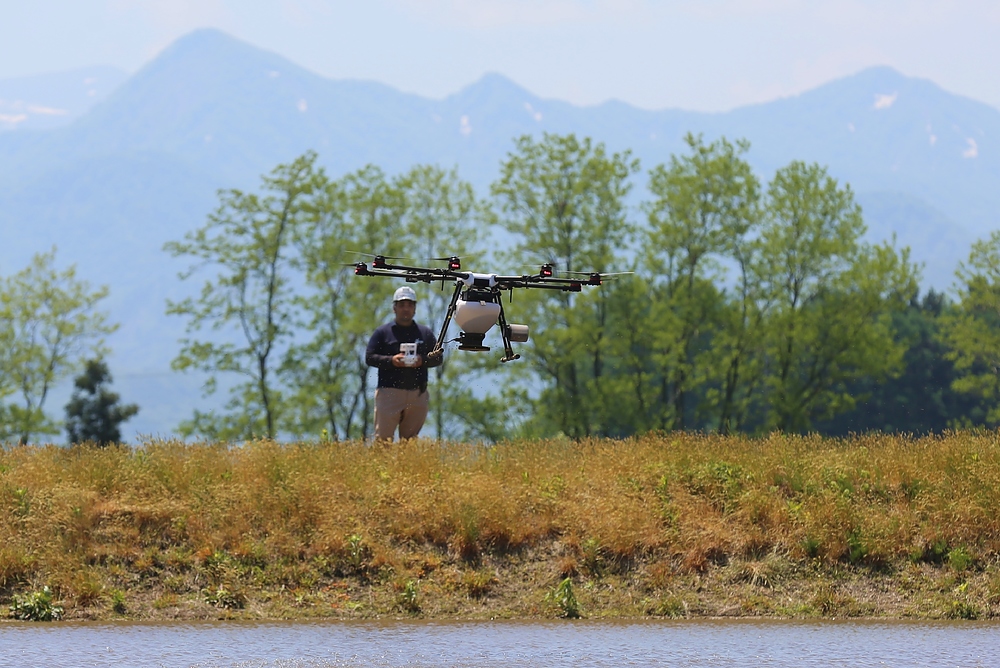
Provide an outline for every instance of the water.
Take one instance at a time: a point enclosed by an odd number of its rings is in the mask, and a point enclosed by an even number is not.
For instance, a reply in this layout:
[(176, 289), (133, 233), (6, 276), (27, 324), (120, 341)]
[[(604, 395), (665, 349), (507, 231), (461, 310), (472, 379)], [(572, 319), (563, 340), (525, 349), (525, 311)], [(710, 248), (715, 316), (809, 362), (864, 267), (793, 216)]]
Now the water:
[(945, 667), (1000, 666), (1000, 624), (980, 622), (682, 621), (613, 622), (587, 620), (550, 622), (451, 622), (127, 623), (0, 623), (0, 666), (126, 666), (351, 667), (443, 666), (466, 667), (501, 666), (590, 667), (633, 666), (940, 666)]

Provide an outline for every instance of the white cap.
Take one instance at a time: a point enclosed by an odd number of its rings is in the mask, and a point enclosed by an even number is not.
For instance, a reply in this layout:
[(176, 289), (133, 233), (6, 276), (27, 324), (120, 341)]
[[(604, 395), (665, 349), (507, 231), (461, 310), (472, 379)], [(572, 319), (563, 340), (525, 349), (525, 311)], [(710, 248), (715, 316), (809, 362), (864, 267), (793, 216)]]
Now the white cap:
[(410, 286), (402, 286), (395, 291), (393, 298), (393, 303), (400, 301), (407, 300), (415, 302), (417, 301), (416, 293)]

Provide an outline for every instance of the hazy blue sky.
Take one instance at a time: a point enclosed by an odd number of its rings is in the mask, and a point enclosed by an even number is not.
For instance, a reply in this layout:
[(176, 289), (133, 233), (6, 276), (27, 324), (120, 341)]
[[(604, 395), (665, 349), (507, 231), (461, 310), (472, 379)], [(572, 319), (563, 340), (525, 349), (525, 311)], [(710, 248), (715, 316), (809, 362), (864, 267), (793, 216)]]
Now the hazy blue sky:
[(614, 98), (648, 109), (722, 110), (800, 92), (872, 65), (890, 65), (905, 74), (931, 79), (946, 89), (1000, 107), (1000, 3), (996, 0), (199, 0), (1, 0), (0, 5), (0, 79), (109, 63), (133, 72), (174, 39), (198, 27), (214, 26), (330, 78), (372, 79), (428, 97), (443, 98), (491, 71), (502, 73), (538, 95), (589, 105)]

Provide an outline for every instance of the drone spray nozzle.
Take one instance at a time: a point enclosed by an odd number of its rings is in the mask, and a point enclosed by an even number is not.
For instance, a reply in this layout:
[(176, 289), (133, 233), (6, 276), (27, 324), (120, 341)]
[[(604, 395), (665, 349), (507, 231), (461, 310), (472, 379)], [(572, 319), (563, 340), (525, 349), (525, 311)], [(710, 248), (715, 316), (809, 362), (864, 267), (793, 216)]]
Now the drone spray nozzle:
[(459, 350), (481, 352), (487, 352), (491, 349), (484, 345), (485, 333), (463, 332), (459, 334)]

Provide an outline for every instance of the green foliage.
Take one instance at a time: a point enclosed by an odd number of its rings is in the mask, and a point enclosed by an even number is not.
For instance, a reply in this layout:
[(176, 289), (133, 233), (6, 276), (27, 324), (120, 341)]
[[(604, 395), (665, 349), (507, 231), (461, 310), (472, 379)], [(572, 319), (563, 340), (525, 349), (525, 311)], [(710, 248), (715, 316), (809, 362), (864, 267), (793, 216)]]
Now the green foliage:
[(493, 572), (489, 570), (478, 570), (476, 571), (468, 571), (463, 574), (462, 581), (467, 593), (471, 598), (478, 599), (482, 599), (489, 595), (498, 582), (497, 578)]
[(399, 608), (406, 612), (413, 614), (420, 612), (418, 589), (418, 582), (413, 579), (408, 579), (403, 582), (397, 597), (396, 601)]
[(10, 609), (10, 614), (14, 619), (26, 621), (55, 621), (60, 619), (64, 613), (64, 608), (53, 603), (53, 594), (48, 586), (44, 586), (41, 591), (37, 591), (25, 595), (15, 594)]
[(128, 612), (128, 607), (126, 603), (126, 596), (124, 591), (119, 589), (114, 589), (111, 593), (111, 606), (114, 613), (122, 616)]
[(106, 286), (93, 291), (87, 282), (77, 278), (74, 266), (62, 271), (55, 269), (55, 249), (48, 253), (36, 255), (28, 267), (6, 279), (0, 279), (0, 401), (12, 394), (18, 395), (18, 403), (0, 404), (0, 442), (14, 438), (27, 444), (38, 436), (58, 433), (58, 423), (45, 413), (45, 402), (53, 386), (79, 369), (86, 355), (100, 356), (105, 353), (104, 337), (117, 330), (117, 325), (109, 324), (107, 314), (97, 308), (108, 293)]
[(854, 407), (828, 420), (817, 421), (815, 427), (821, 433), (841, 436), (872, 431), (921, 434), (940, 433), (959, 424), (963, 420), (981, 424), (984, 416), (981, 400), (973, 395), (958, 392), (953, 385), (958, 376), (943, 336), (945, 322), (957, 307), (941, 293), (930, 290), (922, 298), (912, 297), (905, 311), (893, 312), (891, 328), (894, 340), (907, 349), (900, 373), (881, 380), (865, 375), (847, 384), (847, 390), (854, 400)]
[(101, 446), (121, 442), (120, 424), (128, 420), (138, 412), (138, 406), (133, 404), (119, 405), (119, 394), (110, 391), (107, 387), (112, 379), (105, 362), (99, 359), (87, 361), (84, 373), (75, 379), (75, 389), (66, 409), (67, 420), (66, 425), (70, 444), (92, 442)]
[[(432, 166), (417, 166), (401, 176), (398, 183), (406, 199), (405, 234), (406, 253), (425, 258), (458, 256), (479, 265), (485, 258), (485, 204), (477, 200), (471, 185), (459, 178), (455, 170), (448, 171)], [(503, 428), (512, 425), (511, 417), (503, 415), (504, 401), (497, 403), (498, 394), (473, 391), (477, 384), (488, 383), (496, 364), (493, 356), (449, 355), (442, 364), (431, 371), (434, 391), (426, 433), (442, 438), (495, 441), (511, 433)], [(431, 286), (421, 292), (417, 319), (431, 325), (435, 332), (444, 318), (452, 295), (453, 285), (443, 284), (441, 290)]]
[(672, 618), (681, 618), (687, 616), (687, 607), (683, 599), (675, 595), (666, 595), (649, 609), (649, 614)]
[[(687, 151), (649, 170), (648, 199), (635, 207), (629, 199), (639, 164), (628, 151), (612, 153), (602, 144), (567, 134), (518, 137), (483, 203), (455, 171), (421, 165), (393, 178), (371, 165), (332, 180), (310, 152), (264, 177), (261, 194), (225, 191), (207, 225), (166, 249), (195, 261), (185, 278), (203, 265), (212, 272), (200, 296), (168, 307), (188, 319), (188, 333), (173, 367), (208, 372), (208, 393), (225, 384), (231, 393), (225, 410), (195, 414), (181, 432), (225, 439), (326, 434), (324, 440), (362, 438), (371, 432), (372, 371), (364, 362), (364, 347), (373, 329), (389, 317), (388, 296), (395, 286), (356, 277), (344, 263), (350, 250), (418, 258), (457, 255), (516, 273), (529, 264), (552, 262), (559, 276), (630, 269), (636, 273), (578, 293), (542, 290), (520, 291), (504, 309), (509, 322), (529, 323), (533, 334), (520, 363), (498, 366), (496, 355), (449, 354), (433, 374), (431, 416), (425, 433), (443, 439), (497, 442), (512, 438), (614, 436), (682, 429), (740, 432), (835, 430), (865, 424), (904, 430), (908, 415), (922, 415), (929, 431), (960, 419), (977, 422), (976, 404), (989, 404), (990, 360), (959, 342), (971, 339), (947, 317), (914, 312), (917, 273), (905, 249), (865, 243), (863, 215), (849, 186), (841, 185), (820, 165), (791, 162), (764, 185), (747, 163), (748, 142), (686, 136)], [(421, 289), (417, 321), (438, 328), (452, 290)], [(979, 391), (981, 400), (963, 403), (939, 388), (953, 379), (947, 366), (935, 365), (948, 348), (955, 349), (956, 388)], [(489, 234), (513, 236), (512, 246), (484, 259)], [(864, 406), (871, 418), (834, 421)], [(646, 216), (642, 223), (631, 218), (636, 208)], [(922, 362), (905, 353), (917, 349)]]
[(575, 619), (581, 616), (580, 608), (574, 592), (571, 578), (567, 577), (561, 581), (556, 587), (546, 594), (546, 600), (555, 604), (560, 611), (560, 617)]
[(344, 262), (350, 252), (359, 250), (399, 256), (404, 247), (404, 216), (407, 210), (405, 194), (398, 184), (374, 166), (368, 166), (333, 181), (320, 174), (309, 216), (296, 228), (292, 236), (295, 255), (291, 266), (304, 278), (305, 286), (292, 300), (295, 310), (292, 320), (297, 330), (305, 335), (287, 349), (281, 365), (282, 378), (287, 386), (289, 411), (281, 425), (292, 434), (314, 433), (324, 427), (333, 438), (358, 438), (367, 435), (370, 425), (370, 370), (364, 362), (364, 348), (374, 328), (383, 321), (385, 312), (371, 305), (388, 303), (385, 293), (387, 286), (378, 281), (358, 281)]
[[(431, 255), (475, 253), (479, 236), (471, 222), (479, 212), (471, 187), (453, 172), (421, 165), (392, 180), (375, 166), (367, 166), (333, 181), (316, 164), (316, 155), (309, 152), (288, 165), (280, 165), (262, 181), (262, 195), (233, 190), (220, 193), (220, 206), (203, 228), (165, 247), (173, 254), (197, 260), (183, 278), (205, 265), (213, 271), (199, 297), (168, 305), (168, 312), (188, 318), (188, 333), (199, 332), (199, 338), (186, 338), (173, 365), (178, 370), (197, 369), (211, 374), (205, 392), (214, 393), (220, 384), (229, 384), (229, 401), (224, 412), (198, 412), (181, 426), (181, 432), (228, 440), (283, 433), (299, 437), (324, 431), (330, 439), (365, 437), (371, 428), (371, 370), (364, 361), (364, 348), (372, 332), (390, 313), (372, 304), (387, 304), (393, 287), (374, 280), (358, 281), (345, 262), (357, 250), (395, 256), (405, 252)], [(437, 374), (443, 388), (449, 388), (433, 407), (438, 436), (444, 436), (452, 403), (467, 400), (454, 381), (462, 366), (457, 363), (451, 373), (443, 366)], [(443, 298), (428, 290), (421, 295), (418, 321), (443, 316)], [(233, 377), (247, 380), (230, 384)]]
[(948, 552), (948, 561), (951, 567), (958, 572), (963, 572), (969, 569), (972, 565), (974, 560), (968, 549), (963, 546), (960, 546)]
[(353, 534), (348, 538), (347, 545), (347, 563), (353, 571), (360, 572), (364, 567), (370, 555), (370, 551), (364, 542), (363, 537), (357, 534)]
[[(659, 165), (650, 172), (650, 189), (653, 199), (644, 206), (650, 221), (643, 255), (647, 280), (655, 297), (645, 329), (652, 347), (647, 365), (657, 371), (650, 385), (641, 385), (646, 403), (656, 407), (647, 420), (650, 427), (669, 429), (688, 427), (691, 394), (702, 386), (708, 386), (706, 409), (715, 415), (701, 419), (716, 422), (722, 432), (742, 423), (748, 395), (755, 382), (757, 369), (751, 356), (759, 336), (762, 301), (752, 270), (756, 247), (750, 240), (760, 223), (759, 182), (743, 156), (750, 148), (746, 141), (733, 145), (723, 138), (706, 146), (700, 136), (686, 135), (690, 155), (671, 157), (669, 166)], [(718, 287), (725, 277), (722, 267), (727, 262), (737, 268), (736, 289), (728, 298)]]
[(238, 610), (244, 608), (246, 604), (246, 597), (243, 592), (221, 584), (213, 589), (206, 589), (202, 592), (205, 602), (217, 608)]
[(605, 565), (600, 542), (594, 538), (587, 538), (581, 546), (582, 562), (584, 570), (593, 577), (601, 577), (604, 573), (604, 569)]
[(961, 265), (956, 273), (960, 283), (958, 303), (955, 310), (944, 317), (942, 337), (949, 349), (947, 357), (954, 362), (958, 377), (952, 383), (953, 389), (981, 400), (988, 408), (984, 419), (991, 424), (1000, 424), (1000, 231), (994, 231), (989, 238), (975, 243), (966, 262)]
[(316, 156), (310, 152), (288, 165), (279, 165), (263, 181), (263, 196), (234, 189), (220, 192), (220, 204), (205, 226), (186, 235), (183, 242), (168, 242), (164, 248), (176, 257), (189, 257), (194, 263), (180, 278), (187, 279), (205, 265), (213, 273), (204, 283), (199, 297), (168, 303), (167, 313), (188, 318), (187, 333), (194, 334), (204, 329), (239, 335), (239, 343), (229, 340), (185, 338), (172, 366), (176, 371), (199, 370), (210, 374), (205, 393), (215, 393), (220, 373), (234, 373), (247, 379), (231, 388), (227, 411), (216, 414), (197, 413), (193, 420), (180, 426), (183, 434), (199, 433), (224, 440), (251, 438), (256, 435), (274, 438), (282, 409), (282, 396), (275, 379), (278, 354), (291, 335), (290, 244), (294, 228), (311, 214), (310, 200), (321, 174), (314, 167)]
[(947, 612), (947, 617), (953, 619), (976, 620), (981, 616), (980, 612), (976, 606), (965, 600), (959, 600), (957, 599), (952, 601), (950, 607)]
[(794, 162), (777, 172), (768, 189), (767, 215), (761, 234), (760, 269), (769, 286), (765, 296), (769, 306), (764, 344), (767, 366), (763, 389), (767, 404), (763, 426), (784, 431), (807, 431), (814, 421), (853, 407), (853, 398), (847, 391), (847, 383), (859, 377), (881, 378), (898, 370), (906, 347), (893, 339), (890, 325), (892, 312), (902, 310), (916, 289), (915, 268), (908, 262), (908, 250), (897, 251), (889, 245), (873, 246), (860, 241), (866, 227), (849, 186), (841, 188), (820, 166)]
[[(517, 238), (508, 260), (524, 262), (526, 255), (540, 262), (552, 262), (560, 276), (576, 271), (605, 272), (621, 268), (618, 253), (632, 239), (633, 229), (627, 218), (625, 199), (631, 188), (629, 180), (640, 164), (628, 152), (609, 154), (603, 144), (569, 135), (563, 136), (546, 133), (540, 142), (526, 135), (516, 139), (515, 148), (501, 166), (501, 176), (490, 186), (496, 207), (495, 222)], [(610, 293), (602, 290), (579, 295), (538, 290), (518, 297), (516, 313), (512, 308), (507, 321), (528, 322), (544, 335), (533, 338), (529, 362), (531, 370), (546, 384), (537, 405), (537, 419), (548, 429), (577, 438), (600, 432), (610, 404), (604, 379), (613, 360), (611, 353)]]

